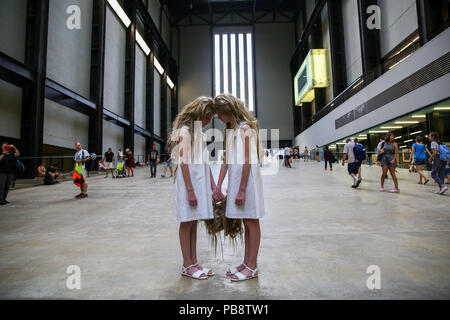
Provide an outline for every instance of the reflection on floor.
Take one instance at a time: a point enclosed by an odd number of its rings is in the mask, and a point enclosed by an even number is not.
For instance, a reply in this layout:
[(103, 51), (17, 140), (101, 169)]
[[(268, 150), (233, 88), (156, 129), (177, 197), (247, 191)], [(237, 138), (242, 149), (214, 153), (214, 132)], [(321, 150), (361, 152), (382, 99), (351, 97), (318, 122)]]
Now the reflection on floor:
[[(72, 183), (66, 182), (53, 186), (41, 186), (11, 191), (9, 198), (11, 204), (0, 208), (0, 298), (134, 299), (357, 299), (450, 298), (450, 195), (440, 196), (432, 194), (438, 188), (430, 181), (428, 186), (417, 185), (416, 176), (399, 169), (401, 194), (379, 193), (379, 167), (363, 168), (363, 182), (358, 190), (350, 188), (351, 181), (343, 167), (337, 164), (333, 172), (323, 170), (322, 162), (294, 163), (293, 169), (281, 168), (276, 175), (264, 176), (266, 205), (269, 215), (262, 220), (262, 239), (259, 262), (260, 278), (233, 284), (224, 275), (225, 268), (241, 263), (242, 246), (233, 251), (228, 242), (224, 244), (223, 258), (219, 247), (216, 257), (201, 225), (198, 234), (198, 262), (215, 270), (216, 276), (202, 282), (180, 276), (182, 260), (178, 240), (178, 226), (172, 217), (172, 179), (149, 179), (148, 169), (137, 170), (136, 177), (116, 180), (96, 177), (89, 180), (89, 198), (81, 200), (73, 199), (78, 191)], [(75, 264), (81, 268), (81, 290), (70, 290), (66, 288), (67, 268)], [(381, 289), (369, 290), (366, 283), (369, 276), (366, 269), (372, 265), (379, 266), (381, 273)]]

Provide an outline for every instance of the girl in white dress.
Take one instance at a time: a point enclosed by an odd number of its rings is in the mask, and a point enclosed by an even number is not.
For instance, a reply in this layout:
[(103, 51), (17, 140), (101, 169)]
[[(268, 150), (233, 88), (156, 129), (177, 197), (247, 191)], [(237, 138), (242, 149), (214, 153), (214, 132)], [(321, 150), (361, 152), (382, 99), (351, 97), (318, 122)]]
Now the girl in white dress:
[(199, 97), (182, 109), (175, 119), (169, 143), (176, 166), (174, 196), (174, 218), (180, 223), (179, 234), (181, 249), (183, 257), (183, 264), (182, 275), (201, 280), (206, 279), (214, 274), (211, 269), (204, 268), (197, 263), (196, 250), (198, 220), (212, 219), (214, 216), (212, 202), (212, 193), (216, 187), (208, 164), (206, 144), (206, 137), (202, 130), (212, 119), (215, 113), (213, 99), (205, 97)]
[(265, 215), (263, 196), (262, 180), (260, 170), (262, 151), (256, 120), (245, 107), (242, 101), (230, 94), (220, 94), (214, 100), (216, 111), (220, 120), (226, 124), (225, 143), (225, 160), (222, 165), (216, 189), (213, 195), (214, 201), (220, 201), (224, 199), (221, 189), (223, 181), (228, 171), (228, 182), (226, 212), (226, 217), (232, 219), (244, 219), (245, 254), (243, 264), (227, 270), (226, 274), (234, 281), (247, 280), (258, 276), (257, 259), (260, 242), (260, 230), (259, 219)]

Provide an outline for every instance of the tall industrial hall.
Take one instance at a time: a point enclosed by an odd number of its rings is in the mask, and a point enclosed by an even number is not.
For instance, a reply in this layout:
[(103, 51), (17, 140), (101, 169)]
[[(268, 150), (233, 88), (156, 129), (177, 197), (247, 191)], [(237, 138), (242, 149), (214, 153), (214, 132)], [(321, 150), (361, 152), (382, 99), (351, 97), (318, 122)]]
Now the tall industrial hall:
[[(257, 319), (282, 318), (278, 310), (301, 310), (303, 305), (283, 304), (285, 300), (450, 300), (450, 207), (450, 2), (446, 0), (0, 0), (0, 300), (148, 300), (169, 318), (190, 319), (243, 316)], [(167, 299), (172, 304), (156, 304)]]

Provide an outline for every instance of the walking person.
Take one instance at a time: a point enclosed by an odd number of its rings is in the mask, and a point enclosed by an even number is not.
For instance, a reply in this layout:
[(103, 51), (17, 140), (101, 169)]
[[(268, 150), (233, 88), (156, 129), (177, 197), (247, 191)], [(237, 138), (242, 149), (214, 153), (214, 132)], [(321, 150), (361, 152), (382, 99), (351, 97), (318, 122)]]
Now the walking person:
[(113, 174), (113, 169), (114, 171), (113, 165), (114, 159), (115, 161), (114, 153), (112, 152), (112, 148), (108, 148), (107, 152), (105, 152), (103, 159), (100, 161), (103, 163), (106, 173), (105, 177), (103, 178), (107, 178), (108, 177), (108, 173), (110, 170), (112, 176)]
[(124, 160), (125, 160), (125, 164), (127, 168), (127, 176), (130, 177), (134, 177), (134, 168), (136, 167), (134, 155), (131, 149), (127, 148), (125, 151)]
[(320, 149), (318, 145), (316, 145), (316, 153), (315, 151), (316, 157), (316, 161), (319, 162), (320, 162)]
[(308, 161), (309, 159), (308, 160), (309, 156), (309, 152), (307, 146), (305, 146), (304, 151), (304, 161)]
[(381, 181), (380, 192), (384, 192), (384, 183), (388, 170), (394, 182), (394, 188), (388, 192), (395, 193), (399, 193), (400, 191), (398, 185), (398, 181), (396, 176), (395, 169), (397, 165), (398, 145), (395, 141), (394, 133), (390, 132), (386, 135), (384, 143), (383, 148), (378, 151), (378, 153), (383, 155), (381, 162), (382, 170)]
[(347, 167), (348, 173), (353, 179), (353, 183), (352, 188), (358, 188), (362, 180), (357, 177), (359, 166), (359, 165), (356, 159), (354, 152), (355, 143), (349, 138), (347, 138), (346, 141), (343, 152), (343, 156), (342, 165), (345, 166), (345, 160), (348, 159), (348, 162)]
[(441, 143), (437, 132), (431, 132), (428, 137), (428, 138), (431, 143), (431, 147), (432, 153), (429, 160), (432, 164), (432, 168), (431, 175), (432, 177), (439, 186), (439, 190), (434, 193), (443, 195), (449, 188), (445, 185), (445, 170), (447, 163), (448, 159), (444, 158), (444, 155), (441, 155)]
[(292, 168), (291, 165), (290, 161), (291, 155), (291, 149), (289, 147), (285, 147), (284, 150), (284, 166), (287, 167)]
[(418, 184), (426, 184), (430, 181), (428, 180), (423, 172), (423, 168), (426, 164), (427, 156), (426, 157), (427, 153), (431, 158), (431, 154), (427, 147), (427, 146), (422, 143), (423, 140), (421, 136), (417, 136), (415, 140), (415, 142), (412, 146), (412, 151), (411, 153), (413, 157), (410, 164), (414, 165), (419, 176), (419, 180)]
[(331, 151), (330, 151), (328, 146), (325, 146), (324, 155), (325, 166), (325, 170), (327, 170), (327, 166), (328, 162), (330, 166), (330, 171), (333, 171), (332, 165), (333, 159), (333, 155)]
[(157, 150), (156, 144), (152, 144), (152, 149), (148, 155), (147, 160), (148, 163), (150, 167), (151, 178), (155, 178), (156, 176), (157, 163), (159, 162), (159, 153)]
[(75, 198), (84, 198), (88, 197), (87, 191), (88, 187), (87, 180), (87, 174), (85, 165), (87, 161), (91, 159), (90, 155), (88, 151), (82, 148), (82, 146), (80, 142), (76, 142), (75, 145), (76, 151), (77, 151), (74, 157), (75, 164), (74, 165), (74, 169), (72, 169), (78, 173), (78, 174), (82, 176), (82, 181), (80, 184), (80, 191), (81, 191), (79, 195), (75, 196)]
[(362, 162), (366, 160), (367, 156), (366, 155), (366, 151), (363, 145), (360, 143), (359, 142), (358, 138), (354, 138), (354, 142), (355, 146), (353, 150), (355, 155), (355, 158), (358, 164), (358, 178), (361, 183), (362, 181)]
[(174, 218), (180, 223), (179, 232), (179, 237), (183, 260), (182, 275), (196, 279), (203, 280), (214, 275), (213, 271), (198, 264), (197, 257), (197, 230), (198, 220), (206, 220), (214, 218), (212, 195), (216, 187), (207, 159), (206, 136), (201, 130), (197, 131), (194, 122), (200, 123), (203, 128), (211, 121), (215, 113), (214, 99), (205, 97), (199, 97), (184, 107), (177, 116), (173, 125), (173, 130), (169, 139), (169, 150), (177, 146), (175, 159), (177, 165), (174, 194)]
[(243, 219), (245, 244), (245, 252), (243, 263), (226, 271), (232, 281), (242, 281), (258, 277), (257, 261), (261, 235), (259, 220), (265, 214), (261, 170), (259, 165), (262, 151), (256, 119), (246, 108), (241, 100), (229, 94), (220, 94), (214, 98), (217, 116), (225, 125), (225, 130), (232, 130), (232, 135), (227, 134), (224, 142), (226, 159), (221, 168), (217, 185), (213, 197), (214, 201), (221, 201), (225, 199), (221, 190), (224, 179), (228, 171), (228, 181), (226, 211), (225, 216), (230, 219)]
[(173, 177), (173, 171), (172, 167), (173, 165), (172, 160), (172, 156), (170, 147), (167, 147), (164, 156), (165, 161), (164, 164), (164, 170), (162, 175), (160, 176), (164, 178), (166, 175), (168, 169), (169, 169), (171, 174), (170, 177)]
[[(381, 162), (383, 155), (382, 153), (379, 153), (379, 150), (383, 149), (385, 142), (384, 137), (380, 137), (379, 140), (379, 142), (375, 151), (377, 155), (376, 162), (381, 168), (382, 170)], [(388, 175), (386, 173), (385, 179), (388, 179)]]
[(2, 152), (0, 155), (0, 205), (4, 205), (8, 204), (7, 197), (10, 187), (14, 180), (14, 175), (16, 171), (17, 163), (17, 157), (21, 154), (18, 150), (14, 145), (4, 142), (2, 145)]

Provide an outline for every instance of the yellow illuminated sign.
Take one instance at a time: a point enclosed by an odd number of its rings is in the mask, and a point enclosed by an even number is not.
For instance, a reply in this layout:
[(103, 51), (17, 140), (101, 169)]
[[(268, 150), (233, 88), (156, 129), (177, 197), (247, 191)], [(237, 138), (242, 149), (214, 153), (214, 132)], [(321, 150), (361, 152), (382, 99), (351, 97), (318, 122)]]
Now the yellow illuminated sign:
[(297, 106), (301, 106), (303, 102), (312, 102), (314, 99), (314, 88), (319, 88), (328, 87), (329, 84), (327, 68), (327, 61), (328, 49), (311, 49), (304, 60), (299, 70), (294, 78), (295, 101)]

